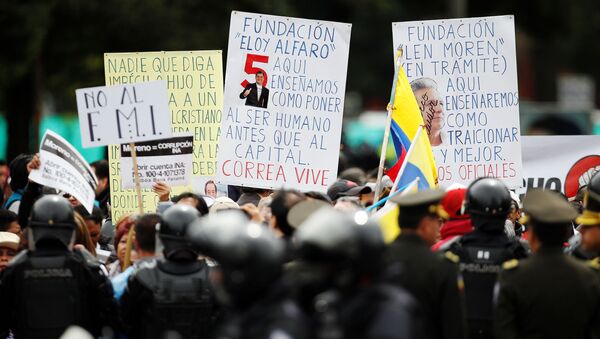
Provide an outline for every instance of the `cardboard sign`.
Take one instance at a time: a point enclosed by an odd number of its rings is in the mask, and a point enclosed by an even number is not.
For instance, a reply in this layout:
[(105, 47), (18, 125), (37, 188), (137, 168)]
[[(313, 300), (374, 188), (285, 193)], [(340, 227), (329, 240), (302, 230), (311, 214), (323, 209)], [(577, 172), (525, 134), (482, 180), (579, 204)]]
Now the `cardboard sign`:
[(29, 179), (39, 184), (61, 190), (70, 194), (78, 200), (86, 209), (90, 214), (92, 212), (97, 184), (97, 179), (94, 172), (85, 160), (73, 146), (60, 136), (50, 130), (46, 130), (41, 142), (39, 155), (41, 164), (39, 169), (30, 171)]
[(151, 140), (172, 136), (165, 81), (153, 81), (151, 82), (137, 84), (84, 88), (76, 90), (76, 95), (80, 124), (82, 144), (84, 148)]
[[(134, 83), (155, 80), (166, 81), (171, 128), (174, 133), (192, 133), (193, 140), (192, 183), (204, 178), (214, 177), (216, 173), (216, 162), (223, 103), (222, 51), (179, 51), (171, 52), (106, 53), (104, 59), (106, 85)], [(118, 144), (108, 148), (110, 167), (110, 184), (113, 221), (124, 215), (138, 210), (135, 190), (121, 187), (121, 174), (120, 163), (121, 149)], [(142, 189), (144, 211), (155, 211), (158, 198), (150, 188)], [(199, 188), (188, 185), (172, 187), (174, 196), (186, 191), (199, 192)]]
[(523, 179), (522, 184), (523, 188), (517, 191), (522, 194), (528, 189), (535, 188), (549, 189), (563, 193), (567, 198), (572, 199), (576, 196), (578, 189), (582, 186), (587, 185), (592, 176), (600, 169), (600, 136), (523, 136), (522, 140), (523, 148)]
[(399, 48), (403, 49), (402, 63), (422, 113), (438, 167), (438, 178), (440, 186), (447, 186), (453, 183), (468, 184), (478, 177), (489, 176), (500, 178), (511, 188), (520, 187), (522, 175), (521, 144), (514, 21), (514, 16), (487, 17), (393, 23), (393, 37), (394, 53)]
[(222, 183), (267, 188), (283, 187), (324, 192), (336, 180), (343, 113), (351, 24), (238, 12), (232, 12), (229, 37), (223, 120), (219, 148), (217, 176)]
[[(143, 188), (152, 188), (153, 182), (160, 181), (167, 183), (170, 187), (189, 185), (191, 180), (192, 166), (193, 138), (191, 134), (186, 136), (182, 135), (171, 138), (139, 143), (135, 144), (138, 168), (140, 179), (140, 186)], [(123, 144), (121, 147), (121, 175), (123, 188), (135, 188), (134, 184), (133, 163), (131, 153), (131, 148), (129, 144)]]

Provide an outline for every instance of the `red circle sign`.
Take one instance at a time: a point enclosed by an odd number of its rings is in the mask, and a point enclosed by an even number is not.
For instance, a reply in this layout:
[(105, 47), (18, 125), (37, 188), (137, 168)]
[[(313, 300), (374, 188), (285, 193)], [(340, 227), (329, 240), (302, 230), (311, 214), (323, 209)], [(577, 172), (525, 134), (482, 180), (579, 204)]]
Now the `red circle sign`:
[(569, 170), (565, 179), (564, 193), (570, 199), (575, 197), (580, 186), (587, 185), (592, 175), (600, 169), (600, 155), (589, 155), (578, 160)]

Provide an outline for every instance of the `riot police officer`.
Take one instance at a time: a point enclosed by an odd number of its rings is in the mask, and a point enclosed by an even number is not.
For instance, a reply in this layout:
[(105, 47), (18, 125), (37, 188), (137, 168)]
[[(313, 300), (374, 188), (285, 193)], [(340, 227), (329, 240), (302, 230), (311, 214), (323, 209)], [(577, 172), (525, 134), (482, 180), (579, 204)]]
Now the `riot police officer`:
[(226, 211), (199, 219), (188, 232), (191, 240), (203, 253), (217, 261), (218, 265), (211, 277), (217, 298), (230, 312), (224, 323), (216, 333), (216, 338), (225, 339), (283, 338), (294, 339), (307, 338), (308, 323), (299, 308), (289, 296), (289, 289), (282, 277), (282, 269), (285, 258), (285, 244), (269, 229), (263, 226), (249, 221), (246, 216), (238, 211)]
[(10, 329), (15, 338), (58, 338), (69, 325), (77, 325), (87, 330), (97, 337), (101, 335), (103, 327), (114, 325), (113, 316), (116, 312), (110, 282), (101, 271), (99, 262), (88, 252), (82, 249), (73, 250), (75, 226), (74, 213), (70, 204), (65, 198), (55, 195), (47, 195), (35, 202), (29, 224), (28, 233), (30, 250), (21, 252), (9, 265), (3, 274), (0, 289), (0, 298), (3, 304), (0, 312), (0, 332), (5, 335)]
[(307, 304), (311, 306), (309, 313), (314, 322), (315, 338), (329, 339), (422, 338), (423, 322), (421, 310), (416, 300), (402, 288), (383, 283), (377, 283), (375, 279), (381, 268), (381, 259), (386, 247), (378, 225), (367, 223), (358, 223), (349, 215), (329, 207), (324, 207), (315, 212), (303, 222), (295, 234), (293, 243), (297, 254), (297, 261), (290, 270), (298, 287), (300, 298), (304, 298)]
[(527, 251), (524, 245), (518, 240), (508, 238), (504, 231), (505, 221), (511, 209), (511, 198), (509, 190), (500, 180), (492, 178), (478, 178), (468, 188), (465, 200), (465, 211), (469, 213), (475, 230), (449, 244), (449, 254), (459, 257), (459, 270), (464, 282), (466, 309), (469, 338), (493, 338), (493, 296), (498, 274), (500, 272), (502, 263), (509, 260), (527, 257)]
[(164, 258), (157, 260), (151, 265), (144, 266), (133, 274), (121, 299), (123, 323), (130, 338), (164, 338), (172, 333), (176, 333), (183, 338), (206, 338), (212, 329), (219, 313), (209, 286), (209, 269), (206, 260), (198, 260), (199, 253), (186, 238), (186, 233), (192, 224), (200, 215), (196, 208), (186, 205), (177, 204), (165, 211), (158, 229), (158, 235), (164, 248)]

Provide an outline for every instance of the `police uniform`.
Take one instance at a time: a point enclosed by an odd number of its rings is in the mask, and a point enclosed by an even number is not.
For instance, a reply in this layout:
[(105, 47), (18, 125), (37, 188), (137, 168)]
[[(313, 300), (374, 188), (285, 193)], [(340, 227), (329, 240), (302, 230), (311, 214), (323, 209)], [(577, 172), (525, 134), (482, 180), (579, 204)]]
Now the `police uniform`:
[(121, 300), (121, 312), (125, 328), (130, 338), (164, 338), (166, 333), (176, 333), (183, 338), (206, 338), (213, 329), (219, 313), (213, 293), (209, 287), (209, 268), (204, 260), (198, 261), (199, 253), (192, 247), (186, 237), (187, 229), (199, 216), (198, 210), (190, 206), (178, 204), (167, 209), (163, 215), (158, 231), (158, 235), (164, 247), (164, 257), (149, 264), (145, 264), (131, 276)]
[(0, 285), (0, 299), (2, 303), (0, 310), (0, 334), (6, 335), (10, 329), (15, 338), (58, 338), (68, 326), (75, 325), (82, 327), (98, 338), (104, 326), (114, 326), (115, 322), (116, 307), (112, 295), (112, 288), (109, 280), (101, 271), (99, 262), (88, 252), (84, 250), (71, 251), (75, 223), (73, 209), (67, 200), (56, 195), (49, 195), (41, 198), (34, 204), (29, 230), (31, 250), (24, 251), (12, 260), (3, 273)]
[[(600, 326), (600, 283), (596, 272), (582, 262), (563, 254), (560, 235), (563, 231), (559, 227), (566, 229), (577, 214), (576, 210), (563, 198), (554, 192), (538, 190), (531, 190), (525, 196), (523, 209), (533, 231), (532, 236), (537, 238), (541, 245), (530, 258), (519, 261), (513, 260), (505, 263), (499, 278), (499, 290), (495, 315), (495, 332), (497, 338), (587, 338), (598, 337)], [(554, 245), (545, 245), (541, 238), (535, 236), (536, 230), (541, 233), (544, 229), (554, 231), (559, 237)]]
[[(464, 338), (465, 330), (462, 295), (459, 290), (460, 284), (456, 265), (458, 258), (453, 255), (442, 255), (432, 252), (427, 244), (415, 233), (402, 232), (399, 236), (390, 246), (385, 256), (386, 270), (383, 278), (395, 285), (402, 287), (412, 294), (422, 306), (425, 318), (426, 338)], [(391, 201), (398, 203), (400, 210), (400, 214), (411, 214), (418, 217), (424, 217), (428, 215), (438, 215), (441, 211), (439, 204), (445, 193), (440, 190), (429, 190), (394, 198)], [(404, 226), (400, 223), (401, 230)]]
[(457, 257), (459, 261), (459, 272), (464, 282), (464, 291), (469, 339), (484, 339), (493, 337), (493, 294), (502, 263), (509, 260), (523, 258), (527, 256), (527, 250), (519, 240), (509, 238), (505, 232), (505, 224), (506, 218), (511, 209), (512, 199), (508, 189), (499, 179), (483, 177), (476, 180), (470, 184), (467, 190), (464, 204), (465, 212), (470, 214), (474, 230), (446, 244), (440, 250), (447, 250), (447, 254)]

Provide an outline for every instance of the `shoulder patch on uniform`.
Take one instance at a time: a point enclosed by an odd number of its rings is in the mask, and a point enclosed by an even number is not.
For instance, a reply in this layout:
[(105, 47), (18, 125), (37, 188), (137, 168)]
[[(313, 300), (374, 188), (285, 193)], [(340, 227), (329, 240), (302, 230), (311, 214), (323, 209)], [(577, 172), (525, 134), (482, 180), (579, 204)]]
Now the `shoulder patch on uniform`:
[(519, 263), (520, 262), (516, 259), (512, 259), (512, 260), (507, 261), (502, 264), (502, 268), (505, 270), (510, 270), (515, 268), (518, 267)]
[(587, 263), (588, 265), (589, 266), (595, 269), (600, 269), (600, 257), (597, 257), (593, 259), (588, 261)]
[(454, 263), (459, 263), (460, 258), (459, 257), (459, 256), (455, 254), (450, 251), (446, 251), (448, 252), (445, 252), (444, 257)]

